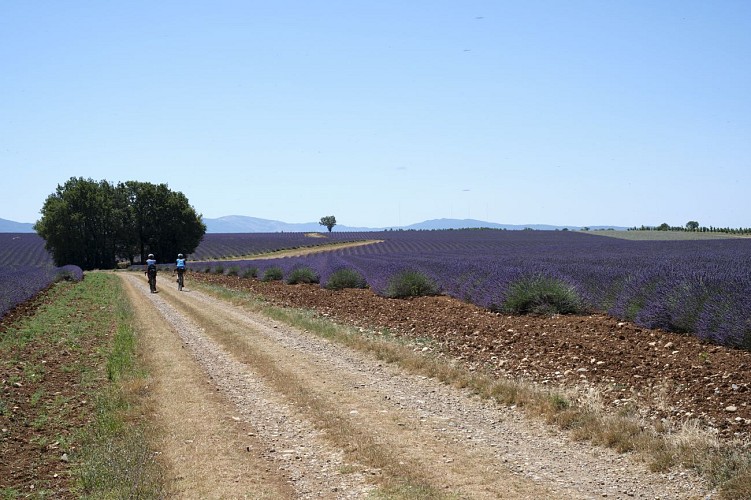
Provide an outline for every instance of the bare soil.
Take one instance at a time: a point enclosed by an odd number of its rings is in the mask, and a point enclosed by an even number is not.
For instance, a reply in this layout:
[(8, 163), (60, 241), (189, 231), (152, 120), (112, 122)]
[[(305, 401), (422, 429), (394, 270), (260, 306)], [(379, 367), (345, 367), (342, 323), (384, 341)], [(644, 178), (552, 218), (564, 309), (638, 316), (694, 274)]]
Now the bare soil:
[[(74, 498), (68, 454), (77, 450), (76, 433), (90, 423), (95, 404), (91, 397), (92, 387), (82, 382), (80, 375), (74, 367), (79, 365), (96, 366), (89, 382), (92, 386), (102, 380), (103, 365), (99, 340), (81, 334), (75, 347), (54, 344), (47, 339), (38, 339), (10, 347), (0, 355), (0, 493), (15, 491), (18, 495), (35, 497)], [(54, 284), (8, 312), (0, 321), (0, 336), (4, 335), (11, 324), (35, 313), (37, 309), (53, 299)], [(19, 382), (23, 374), (27, 376), (35, 372), (34, 383)], [(50, 413), (48, 407), (59, 408), (59, 413)], [(84, 306), (77, 314), (87, 314)], [(55, 401), (64, 401), (61, 407)]]
[(749, 439), (751, 431), (751, 352), (710, 345), (691, 336), (644, 328), (603, 315), (537, 317), (501, 315), (448, 297), (423, 297), (405, 300), (382, 298), (367, 290), (328, 291), (317, 285), (293, 285), (227, 276), (193, 273), (189, 278), (256, 293), (281, 306), (308, 308), (338, 321), (370, 329), (388, 329), (391, 333), (415, 339), (430, 339), (436, 348), (476, 369), (489, 369), (499, 377), (522, 378), (539, 384), (594, 385), (601, 389), (606, 404), (614, 408), (637, 403), (646, 418), (675, 422), (696, 419), (716, 431), (721, 438)]

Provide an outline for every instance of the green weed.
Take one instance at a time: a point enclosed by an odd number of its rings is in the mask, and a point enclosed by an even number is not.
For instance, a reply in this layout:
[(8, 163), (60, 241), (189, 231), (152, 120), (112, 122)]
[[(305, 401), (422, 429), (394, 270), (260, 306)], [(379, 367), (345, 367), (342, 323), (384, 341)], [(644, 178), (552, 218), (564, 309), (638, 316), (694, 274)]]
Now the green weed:
[(573, 287), (557, 279), (539, 275), (527, 277), (515, 282), (510, 285), (501, 308), (503, 312), (515, 314), (541, 314), (545, 315), (558, 314), (574, 314), (582, 312), (583, 308), (581, 299)]
[(286, 280), (286, 284), (296, 284), (303, 283), (308, 284), (315, 283), (319, 283), (320, 279), (317, 273), (312, 269), (308, 267), (299, 267), (292, 270)]
[(345, 269), (340, 269), (331, 274), (325, 288), (332, 290), (338, 290), (350, 288), (357, 288), (362, 289), (368, 287), (365, 278), (358, 272), (352, 269), (343, 268)]
[(401, 298), (438, 295), (440, 294), (440, 288), (433, 279), (418, 271), (408, 270), (395, 274), (389, 281), (385, 294), (388, 298)]

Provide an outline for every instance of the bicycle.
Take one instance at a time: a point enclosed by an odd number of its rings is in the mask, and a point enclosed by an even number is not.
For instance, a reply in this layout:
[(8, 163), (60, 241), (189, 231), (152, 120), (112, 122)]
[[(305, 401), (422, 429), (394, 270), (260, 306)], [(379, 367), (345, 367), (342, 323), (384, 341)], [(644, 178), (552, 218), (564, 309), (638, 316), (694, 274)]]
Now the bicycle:
[(156, 281), (157, 269), (156, 261), (153, 254), (149, 254), (148, 258), (146, 262), (147, 266), (145, 272), (147, 276), (150, 289), (151, 293), (157, 293), (156, 285)]
[(157, 292), (156, 287), (156, 276), (157, 272), (156, 269), (151, 269), (147, 271), (148, 280), (151, 293), (155, 293)]
[(186, 269), (186, 261), (184, 255), (181, 253), (179, 253), (176, 262), (176, 266), (173, 272), (173, 277), (176, 271), (178, 276), (177, 280), (178, 286), (178, 291), (182, 291), (184, 283), (184, 273)]

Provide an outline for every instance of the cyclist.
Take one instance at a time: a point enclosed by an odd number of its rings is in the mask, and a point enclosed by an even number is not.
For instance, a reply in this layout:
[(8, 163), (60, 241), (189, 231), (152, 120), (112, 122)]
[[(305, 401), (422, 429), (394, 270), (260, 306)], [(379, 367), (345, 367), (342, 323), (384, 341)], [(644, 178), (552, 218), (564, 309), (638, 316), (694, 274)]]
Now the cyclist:
[(178, 292), (182, 290), (184, 283), (184, 275), (186, 268), (186, 260), (181, 252), (177, 257), (175, 270), (177, 273)]
[(151, 293), (157, 293), (156, 285), (156, 281), (157, 269), (156, 262), (154, 254), (149, 254), (146, 263), (147, 267), (145, 273), (147, 275)]

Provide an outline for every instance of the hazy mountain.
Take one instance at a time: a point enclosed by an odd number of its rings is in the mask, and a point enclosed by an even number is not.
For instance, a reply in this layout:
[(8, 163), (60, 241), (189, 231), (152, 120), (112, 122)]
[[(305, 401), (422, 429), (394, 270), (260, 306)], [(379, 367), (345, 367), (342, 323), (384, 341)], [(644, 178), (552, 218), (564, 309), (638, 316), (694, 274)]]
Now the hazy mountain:
[(33, 223), (22, 223), (8, 220), (0, 218), (0, 233), (31, 233), (35, 232), (33, 229)]
[(553, 230), (566, 228), (574, 230), (580, 228), (572, 226), (559, 226), (535, 224), (517, 225), (502, 224), (471, 219), (434, 219), (406, 226), (402, 229), (432, 230), (443, 229), (489, 228), (494, 229), (521, 230), (525, 229), (546, 230)]
[[(285, 232), (312, 232), (327, 231), (325, 227), (316, 222), (300, 223), (289, 223), (278, 221), (238, 215), (231, 215), (213, 219), (205, 218), (203, 220), (207, 227), (207, 233), (262, 233)], [(333, 230), (337, 232), (350, 232), (379, 231), (392, 229), (397, 230), (426, 230), (480, 228), (486, 228), (516, 230), (530, 229), (539, 230), (578, 230), (583, 228), (578, 226), (558, 226), (539, 224), (516, 225), (502, 224), (471, 219), (444, 219), (429, 220), (406, 226), (397, 226), (376, 228), (370, 227), (356, 227), (337, 224)], [(32, 223), (21, 223), (8, 220), (0, 219), (0, 233), (30, 233), (34, 232)], [(610, 226), (588, 226), (591, 230), (604, 229), (626, 230), (626, 227)]]
[[(326, 231), (325, 227), (316, 222), (302, 223), (287, 223), (279, 221), (255, 218), (246, 216), (233, 215), (213, 219), (203, 218), (208, 233), (243, 233), (266, 232), (309, 232)], [(470, 228), (486, 228), (516, 230), (530, 229), (539, 230), (560, 230), (564, 229), (577, 230), (582, 228), (578, 226), (559, 226), (539, 224), (513, 225), (495, 223), (471, 219), (434, 219), (410, 225), (374, 228), (370, 227), (355, 227), (337, 224), (334, 228), (334, 232), (361, 231), (380, 231), (389, 229), (416, 230), (459, 229)], [(609, 226), (589, 226), (590, 229), (610, 229), (625, 230), (625, 227)]]

